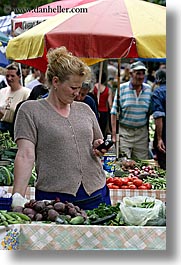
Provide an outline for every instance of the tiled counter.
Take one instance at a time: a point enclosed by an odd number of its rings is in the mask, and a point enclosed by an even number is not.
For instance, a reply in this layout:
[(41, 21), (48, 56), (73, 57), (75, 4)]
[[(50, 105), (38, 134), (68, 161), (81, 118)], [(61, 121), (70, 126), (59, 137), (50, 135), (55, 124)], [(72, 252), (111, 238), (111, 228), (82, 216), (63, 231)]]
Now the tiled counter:
[(0, 227), (0, 249), (34, 250), (166, 250), (166, 227), (152, 227), (130, 226), (100, 226), (70, 225), (61, 225), (32, 222), (31, 224), (13, 225), (9, 231), (5, 231), (5, 228)]

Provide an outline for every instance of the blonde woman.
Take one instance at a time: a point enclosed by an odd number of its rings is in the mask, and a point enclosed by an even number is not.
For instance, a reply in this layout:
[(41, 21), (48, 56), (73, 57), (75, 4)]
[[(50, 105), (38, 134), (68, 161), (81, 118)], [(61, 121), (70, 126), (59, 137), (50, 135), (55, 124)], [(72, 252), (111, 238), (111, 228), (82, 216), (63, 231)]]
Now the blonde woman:
[[(63, 47), (48, 51), (48, 64), (46, 76), (49, 87), (49, 94), (47, 98), (23, 103), (18, 111), (15, 126), (15, 140), (18, 146), (18, 150), (15, 162), (15, 168), (14, 172), (15, 176), (13, 194), (18, 193), (24, 198), (34, 162), (35, 162), (38, 177), (35, 192), (35, 199), (40, 200), (60, 198), (61, 202), (68, 201), (73, 203), (84, 209), (92, 209), (97, 207), (102, 202), (111, 205), (109, 193), (106, 184), (106, 177), (102, 167), (100, 157), (106, 150), (99, 151), (95, 148), (103, 142), (103, 136), (94, 113), (88, 105), (84, 103), (74, 101), (80, 90), (83, 82), (89, 78), (90, 72), (89, 67), (78, 58), (74, 56)], [(14, 200), (12, 204), (17, 204)]]

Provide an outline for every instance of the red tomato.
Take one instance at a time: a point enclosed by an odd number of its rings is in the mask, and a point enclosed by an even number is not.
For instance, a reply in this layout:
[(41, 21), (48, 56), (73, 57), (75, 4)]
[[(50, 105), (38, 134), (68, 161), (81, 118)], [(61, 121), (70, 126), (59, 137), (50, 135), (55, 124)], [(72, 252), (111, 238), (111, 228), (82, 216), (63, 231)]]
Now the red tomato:
[(133, 184), (137, 186), (138, 187), (142, 185), (143, 183), (144, 182), (140, 179), (137, 179), (133, 181)]
[(123, 183), (122, 184), (122, 179), (118, 177), (119, 178), (115, 179), (113, 183), (116, 185), (119, 185), (117, 186), (121, 187)]
[(127, 185), (123, 185), (119, 188), (122, 189), (129, 189), (129, 186)]
[(121, 188), (117, 185), (113, 184), (111, 188), (112, 189), (118, 189)]
[(132, 181), (128, 181), (127, 185), (129, 186), (134, 183)]
[(120, 184), (118, 183), (122, 183), (122, 179), (121, 182), (120, 181), (120, 177), (114, 177), (112, 183), (113, 181), (113, 184), (118, 185)]
[(130, 186), (129, 184), (129, 189), (137, 189), (137, 186), (133, 184), (131, 184)]
[(137, 176), (133, 176), (132, 179), (133, 181), (139, 179)]
[(108, 183), (107, 186), (110, 190), (111, 189), (113, 185), (113, 183)]
[(129, 180), (129, 178), (127, 177), (123, 177), (122, 179), (122, 183), (123, 185), (127, 185), (127, 184)]
[(149, 183), (144, 183), (144, 186), (148, 187), (146, 188), (150, 190), (151, 188), (152, 190), (152, 185)]
[(112, 177), (108, 177), (106, 180), (107, 185), (109, 183), (113, 183), (114, 178)]
[(119, 186), (112, 183), (108, 183), (107, 185), (109, 189), (119, 189)]
[(131, 175), (128, 176), (129, 181), (133, 181), (133, 179)]
[(141, 189), (144, 190), (142, 189), (147, 190), (147, 187), (143, 185), (142, 185), (137, 188), (139, 189)]

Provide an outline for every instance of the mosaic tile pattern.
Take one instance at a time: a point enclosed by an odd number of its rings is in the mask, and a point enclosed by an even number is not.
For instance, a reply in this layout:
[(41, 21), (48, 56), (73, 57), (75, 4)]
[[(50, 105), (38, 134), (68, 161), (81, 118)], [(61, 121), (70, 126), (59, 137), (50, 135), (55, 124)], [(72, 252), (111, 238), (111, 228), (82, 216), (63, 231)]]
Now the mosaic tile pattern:
[(122, 226), (118, 227), (114, 226), (87, 226), (79, 225), (75, 226), (67, 225), (45, 224), (37, 224), (35, 222), (29, 225), (21, 225), (21, 231), (19, 239), (19, 249), (22, 250), (91, 250), (166, 250), (166, 227), (150, 227)]
[(0, 250), (17, 250), (19, 246), (19, 241), (20, 229), (20, 225), (12, 225), (7, 228), (3, 226), (0, 227)]

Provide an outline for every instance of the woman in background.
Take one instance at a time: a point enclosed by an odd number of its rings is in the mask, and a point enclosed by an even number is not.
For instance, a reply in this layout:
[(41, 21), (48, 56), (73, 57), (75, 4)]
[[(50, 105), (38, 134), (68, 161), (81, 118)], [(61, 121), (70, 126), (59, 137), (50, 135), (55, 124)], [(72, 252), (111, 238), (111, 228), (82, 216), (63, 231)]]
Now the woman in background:
[[(106, 85), (107, 77), (106, 73), (104, 71), (102, 74), (101, 80), (101, 84), (98, 83), (99, 77), (99, 71), (97, 71), (96, 74), (96, 78), (97, 82), (94, 87), (93, 93), (98, 99), (98, 105), (99, 119), (99, 123), (104, 139), (106, 139), (106, 135), (110, 133), (110, 128), (109, 119), (110, 111), (112, 107), (113, 98), (112, 97), (112, 90)], [(108, 126), (109, 127), (108, 132), (107, 131)]]

